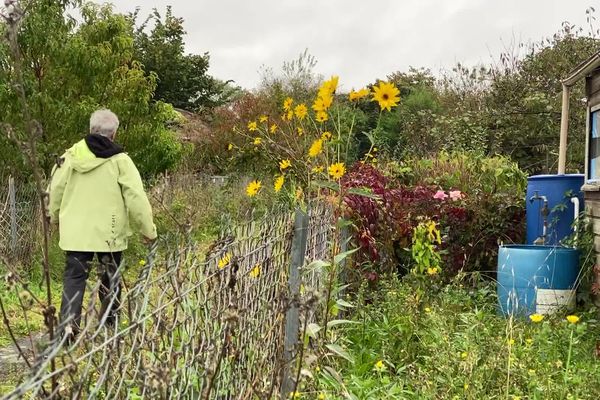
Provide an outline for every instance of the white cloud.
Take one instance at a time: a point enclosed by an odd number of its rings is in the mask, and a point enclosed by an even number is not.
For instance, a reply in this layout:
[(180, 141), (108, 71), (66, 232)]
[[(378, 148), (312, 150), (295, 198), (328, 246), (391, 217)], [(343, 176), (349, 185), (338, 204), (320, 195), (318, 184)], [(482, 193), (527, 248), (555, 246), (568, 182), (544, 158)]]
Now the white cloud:
[(284, 61), (294, 59), (306, 48), (318, 59), (317, 72), (325, 75), (338, 74), (345, 89), (362, 86), (397, 70), (406, 70), (410, 65), (428, 67), (435, 71), (443, 67), (449, 68), (458, 61), (470, 64), (489, 61), (490, 53), (497, 55), (509, 42), (518, 41), (538, 40), (556, 32), (565, 19), (585, 26), (585, 10), (589, 4), (589, 0), (505, 0), (501, 2), (493, 0), (333, 0), (326, 1), (286, 0), (225, 0), (210, 2), (179, 0), (114, 0), (115, 8), (120, 12), (133, 11), (139, 2), (144, 16), (154, 7), (164, 11), (167, 4), (172, 4), (174, 14), (185, 19), (188, 51), (198, 53), (209, 52), (211, 56), (211, 74), (222, 79), (233, 79), (244, 87), (251, 88), (260, 81), (259, 69), (263, 64), (278, 69)]

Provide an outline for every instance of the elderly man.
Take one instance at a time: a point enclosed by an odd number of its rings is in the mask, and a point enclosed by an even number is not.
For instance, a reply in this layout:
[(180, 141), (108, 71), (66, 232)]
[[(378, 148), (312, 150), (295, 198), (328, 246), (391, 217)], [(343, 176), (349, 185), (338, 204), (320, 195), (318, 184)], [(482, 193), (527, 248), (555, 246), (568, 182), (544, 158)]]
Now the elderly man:
[(90, 120), (90, 134), (67, 150), (54, 168), (49, 191), (49, 209), (51, 222), (59, 225), (60, 248), (66, 252), (66, 265), (64, 273), (62, 302), (60, 313), (61, 323), (65, 324), (65, 332), (77, 334), (79, 330), (83, 298), (91, 263), (96, 255), (101, 267), (101, 284), (99, 295), (102, 306), (101, 318), (106, 318), (106, 325), (114, 325), (120, 297), (120, 282), (117, 269), (121, 262), (122, 253), (127, 247), (128, 238), (131, 234), (129, 221), (138, 228), (146, 243), (153, 241), (157, 236), (150, 205), (144, 190), (140, 174), (129, 156), (123, 152), (123, 148), (113, 142), (120, 122), (112, 111), (104, 109), (92, 113)]

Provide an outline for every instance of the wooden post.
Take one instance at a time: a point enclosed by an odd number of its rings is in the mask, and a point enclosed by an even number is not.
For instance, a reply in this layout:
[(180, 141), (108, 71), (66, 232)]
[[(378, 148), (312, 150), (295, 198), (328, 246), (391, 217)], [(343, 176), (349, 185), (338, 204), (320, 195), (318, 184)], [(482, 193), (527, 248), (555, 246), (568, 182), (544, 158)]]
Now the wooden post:
[(9, 177), (9, 198), (10, 216), (11, 238), (10, 242), (11, 256), (12, 259), (15, 260), (17, 256), (18, 232), (17, 218), (16, 197), (16, 189), (14, 179), (13, 177)]
[(306, 254), (308, 227), (308, 217), (307, 213), (298, 208), (295, 212), (294, 229), (292, 239), (291, 254), (291, 258), (288, 283), (289, 287), (290, 304), (286, 314), (285, 332), (284, 353), (284, 363), (285, 361), (281, 390), (281, 399), (287, 399), (294, 388), (294, 352), (299, 342), (300, 321), (297, 301), (300, 293), (300, 268), (303, 266)]
[(564, 84), (563, 83), (562, 105), (560, 138), (559, 153), (558, 170), (558, 174), (565, 174), (566, 168), (566, 163), (567, 141), (569, 122), (569, 102), (571, 87)]

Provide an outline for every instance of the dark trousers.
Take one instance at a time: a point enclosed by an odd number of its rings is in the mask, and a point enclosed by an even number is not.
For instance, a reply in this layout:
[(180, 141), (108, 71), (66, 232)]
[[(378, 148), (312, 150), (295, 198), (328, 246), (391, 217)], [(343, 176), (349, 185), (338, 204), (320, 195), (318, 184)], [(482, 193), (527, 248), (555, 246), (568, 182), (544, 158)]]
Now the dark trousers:
[(72, 318), (70, 324), (74, 333), (78, 334), (80, 326), (83, 300), (87, 280), (94, 256), (99, 260), (98, 271), (101, 282), (99, 290), (99, 299), (101, 303), (100, 321), (106, 314), (106, 325), (114, 325), (120, 302), (121, 287), (120, 278), (117, 273), (117, 269), (121, 262), (122, 252), (106, 253), (82, 252), (66, 251), (66, 264), (63, 281), (63, 290), (60, 315), (61, 324)]

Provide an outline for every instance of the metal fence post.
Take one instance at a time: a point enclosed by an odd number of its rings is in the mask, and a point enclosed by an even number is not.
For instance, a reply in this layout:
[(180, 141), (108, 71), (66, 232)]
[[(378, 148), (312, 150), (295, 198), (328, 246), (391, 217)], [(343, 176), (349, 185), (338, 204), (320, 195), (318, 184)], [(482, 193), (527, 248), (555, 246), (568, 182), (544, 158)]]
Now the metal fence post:
[(10, 244), (11, 254), (11, 258), (15, 259), (17, 255), (17, 241), (18, 237), (17, 226), (17, 220), (16, 197), (16, 189), (14, 179), (13, 177), (9, 177), (9, 197), (10, 217), (11, 237)]
[(300, 325), (298, 304), (297, 300), (300, 293), (300, 268), (303, 266), (306, 254), (308, 227), (309, 219), (307, 213), (299, 208), (295, 210), (294, 229), (291, 248), (291, 258), (288, 283), (289, 286), (290, 304), (286, 314), (284, 352), (284, 369), (281, 390), (281, 398), (284, 399), (288, 398), (294, 387), (294, 371), (293, 364), (294, 352), (299, 342), (299, 335)]

